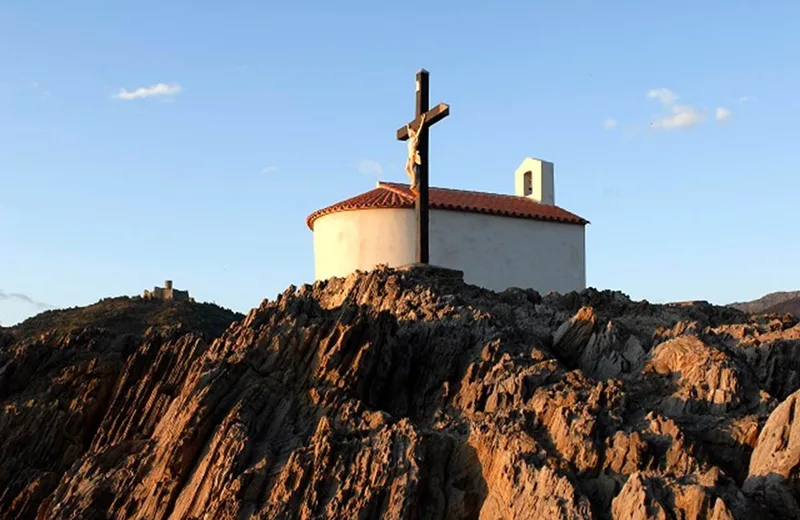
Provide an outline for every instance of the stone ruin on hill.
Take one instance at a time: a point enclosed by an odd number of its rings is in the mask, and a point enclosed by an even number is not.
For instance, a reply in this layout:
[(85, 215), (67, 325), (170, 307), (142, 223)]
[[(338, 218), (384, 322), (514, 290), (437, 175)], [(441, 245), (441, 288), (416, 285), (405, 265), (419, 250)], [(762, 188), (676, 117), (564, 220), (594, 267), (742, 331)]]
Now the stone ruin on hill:
[(180, 290), (173, 288), (173, 284), (172, 280), (165, 280), (165, 287), (154, 287), (153, 291), (145, 290), (142, 297), (147, 300), (180, 301), (194, 302), (193, 298), (189, 296), (188, 290)]

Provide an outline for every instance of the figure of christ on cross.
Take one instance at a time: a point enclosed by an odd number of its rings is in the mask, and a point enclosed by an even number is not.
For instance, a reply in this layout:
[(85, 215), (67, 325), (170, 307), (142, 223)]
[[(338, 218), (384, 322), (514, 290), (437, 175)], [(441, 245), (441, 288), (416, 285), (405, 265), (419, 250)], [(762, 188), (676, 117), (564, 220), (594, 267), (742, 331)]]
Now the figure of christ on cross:
[(423, 69), (416, 74), (416, 102), (415, 119), (411, 122), (397, 130), (397, 139), (402, 141), (409, 140), (406, 169), (411, 181), (411, 190), (415, 197), (416, 222), (417, 234), (416, 263), (429, 264), (429, 235), (428, 158), (429, 128), (436, 123), (449, 115), (449, 106), (442, 102), (429, 111), (429, 72)]
[[(419, 196), (419, 187), (418, 183), (419, 177), (419, 167), (421, 163), (421, 159), (418, 146), (421, 130), (415, 131), (409, 123), (406, 127), (408, 135), (408, 155), (405, 169), (410, 181), (410, 189), (415, 196)], [(420, 128), (424, 126), (426, 113), (421, 116)]]

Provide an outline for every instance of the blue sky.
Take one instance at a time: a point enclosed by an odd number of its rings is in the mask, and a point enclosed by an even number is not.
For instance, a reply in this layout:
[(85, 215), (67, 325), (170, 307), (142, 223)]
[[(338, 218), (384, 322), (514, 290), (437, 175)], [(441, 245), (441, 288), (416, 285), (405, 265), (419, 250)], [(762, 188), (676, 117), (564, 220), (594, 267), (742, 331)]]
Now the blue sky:
[(245, 311), (293, 284), (313, 281), (312, 237), (304, 218), (316, 209), (372, 188), (378, 178), (403, 182), (404, 143), (395, 140), (394, 130), (412, 118), (415, 72), (423, 67), (431, 71), (431, 102), (449, 102), (452, 114), (431, 133), (431, 185), (511, 193), (515, 168), (526, 155), (555, 162), (557, 204), (592, 221), (587, 230), (587, 282), (593, 287), (616, 289), (653, 302), (701, 298), (717, 303), (754, 298), (771, 291), (800, 288), (797, 205), (800, 183), (796, 122), (800, 121), (800, 74), (795, 64), (800, 53), (800, 4), (794, 2), (690, 1), (544, 2), (137, 2), (13, 0), (0, 3), (0, 291), (0, 323), (11, 324), (48, 306), (87, 305), (107, 296), (139, 293), (170, 278), (198, 299)]

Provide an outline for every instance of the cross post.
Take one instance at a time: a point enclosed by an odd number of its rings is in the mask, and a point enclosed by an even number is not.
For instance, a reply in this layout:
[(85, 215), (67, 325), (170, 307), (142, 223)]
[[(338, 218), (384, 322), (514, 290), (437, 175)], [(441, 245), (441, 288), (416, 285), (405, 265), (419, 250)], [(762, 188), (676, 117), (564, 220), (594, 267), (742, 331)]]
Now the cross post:
[(436, 123), (449, 115), (449, 106), (443, 103), (429, 110), (429, 72), (422, 68), (416, 75), (416, 96), (415, 119), (407, 125), (397, 130), (397, 139), (403, 141), (410, 139), (408, 127), (418, 132), (418, 138), (416, 150), (419, 155), (419, 161), (417, 167), (417, 178), (418, 192), (415, 199), (416, 227), (416, 262), (422, 264), (429, 264), (429, 172), (428, 168), (429, 148), (429, 128)]

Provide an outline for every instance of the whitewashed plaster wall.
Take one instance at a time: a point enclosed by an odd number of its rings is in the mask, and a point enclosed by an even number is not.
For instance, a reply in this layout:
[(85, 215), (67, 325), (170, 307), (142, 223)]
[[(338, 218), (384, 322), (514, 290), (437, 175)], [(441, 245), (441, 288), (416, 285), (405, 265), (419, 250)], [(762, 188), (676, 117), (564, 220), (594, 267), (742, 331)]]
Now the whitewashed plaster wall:
[(395, 267), (413, 262), (415, 253), (414, 238), (414, 227), (415, 217), (413, 209), (366, 209), (345, 211), (324, 215), (315, 220), (313, 226), (313, 237), (315, 261), (315, 276), (317, 280), (325, 279), (335, 276), (346, 276), (357, 269), (367, 271), (382, 263)]
[[(430, 264), (462, 270), (466, 282), (499, 291), (513, 286), (535, 289), (542, 293), (553, 291), (564, 293), (585, 288), (585, 231), (583, 226), (445, 210), (431, 210)], [(368, 209), (337, 212), (320, 217), (314, 223), (315, 278), (319, 280), (337, 276), (346, 276), (357, 269), (367, 271), (382, 263), (393, 267), (413, 263), (415, 258), (415, 215), (413, 209)]]

